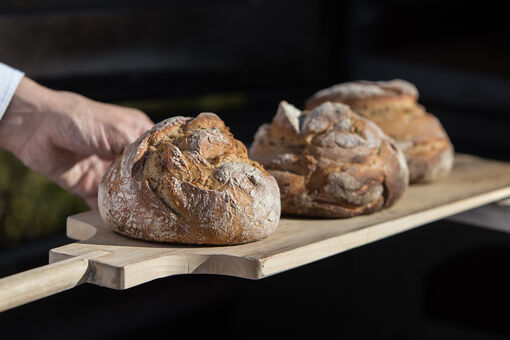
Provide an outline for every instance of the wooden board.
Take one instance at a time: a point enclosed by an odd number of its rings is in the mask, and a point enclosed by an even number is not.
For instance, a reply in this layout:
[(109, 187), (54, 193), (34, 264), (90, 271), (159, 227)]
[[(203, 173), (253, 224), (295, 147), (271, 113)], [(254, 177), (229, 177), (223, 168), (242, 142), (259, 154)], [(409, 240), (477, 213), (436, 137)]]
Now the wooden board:
[[(309, 219), (283, 218), (275, 233), (264, 240), (244, 245), (216, 247), (208, 246), (185, 246), (146, 242), (130, 239), (109, 231), (102, 222), (97, 211), (93, 211), (69, 217), (67, 231), (69, 237), (82, 241), (50, 250), (50, 263), (94, 252), (95, 257), (89, 259), (90, 267), (89, 283), (117, 289), (125, 289), (157, 278), (179, 274), (202, 273), (229, 275), (252, 279), (258, 279), (294, 268), (410, 229), (427, 223), (505, 198), (510, 196), (510, 164), (487, 160), (467, 155), (457, 155), (454, 168), (450, 176), (434, 184), (412, 185), (394, 207), (375, 214), (347, 219)], [(102, 256), (96, 256), (102, 250)]]

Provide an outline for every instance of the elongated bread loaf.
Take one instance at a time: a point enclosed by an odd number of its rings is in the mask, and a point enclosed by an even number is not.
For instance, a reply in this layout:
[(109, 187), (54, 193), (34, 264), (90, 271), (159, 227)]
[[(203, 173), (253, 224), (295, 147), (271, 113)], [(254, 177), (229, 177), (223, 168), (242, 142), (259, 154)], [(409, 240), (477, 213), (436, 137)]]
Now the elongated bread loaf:
[(286, 214), (323, 217), (346, 217), (371, 213), (390, 206), (403, 194), (408, 184), (408, 171), (404, 156), (394, 141), (383, 133), (381, 129), (374, 123), (353, 113), (347, 105), (326, 102), (310, 111), (301, 111), (286, 102), (281, 102), (276, 115), (271, 124), (264, 124), (259, 129), (250, 150), (250, 156), (262, 164), (277, 180), (280, 187), (282, 203), (282, 212)]
[(414, 85), (404, 80), (395, 79), (390, 81), (381, 81), (375, 82), (361, 81), (342, 83), (320, 91), (307, 100), (306, 108), (311, 109), (327, 101), (347, 104), (355, 112), (375, 122), (386, 134), (395, 139), (405, 155), (409, 167), (411, 183), (433, 181), (448, 175), (453, 165), (454, 155), (453, 147), (446, 133), (438, 119), (417, 103), (418, 97), (418, 91)]
[(141, 136), (133, 144), (128, 145), (107, 171), (100, 182), (98, 198), (101, 217), (115, 231), (131, 237), (145, 240), (194, 244), (206, 244), (223, 245), (244, 243), (262, 239), (274, 231), (279, 221), (280, 211), (280, 197), (277, 182), (262, 166), (248, 158), (246, 147), (232, 135), (222, 120), (212, 113), (202, 113), (195, 118), (178, 116), (162, 121)]

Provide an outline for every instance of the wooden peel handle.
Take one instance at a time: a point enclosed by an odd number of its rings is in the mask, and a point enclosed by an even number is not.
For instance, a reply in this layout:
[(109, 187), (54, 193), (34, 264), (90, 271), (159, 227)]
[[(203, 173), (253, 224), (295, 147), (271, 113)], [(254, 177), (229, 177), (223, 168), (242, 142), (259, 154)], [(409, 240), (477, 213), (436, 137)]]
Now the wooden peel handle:
[[(0, 279), (0, 312), (58, 293), (65, 290), (70, 289), (87, 281), (89, 274), (89, 258), (94, 257), (101, 254), (94, 254), (90, 253), (85, 255), (74, 257), (51, 264), (16, 274)], [(101, 252), (103, 256), (105, 252)]]

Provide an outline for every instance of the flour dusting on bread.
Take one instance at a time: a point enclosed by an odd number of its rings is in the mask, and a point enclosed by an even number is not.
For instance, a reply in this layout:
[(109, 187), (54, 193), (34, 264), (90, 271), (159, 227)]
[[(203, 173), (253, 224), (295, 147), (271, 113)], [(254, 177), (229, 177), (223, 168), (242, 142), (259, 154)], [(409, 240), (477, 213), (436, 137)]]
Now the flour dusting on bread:
[(109, 169), (101, 181), (99, 191), (99, 206), (102, 219), (116, 231), (125, 235), (146, 240), (195, 244), (238, 244), (262, 239), (274, 231), (278, 223), (280, 214), (280, 196), (276, 181), (262, 166), (248, 158), (246, 147), (234, 138), (222, 121), (213, 113), (203, 113), (195, 118), (179, 117), (171, 118), (157, 124), (125, 149)]
[(261, 163), (277, 180), (280, 187), (283, 213), (295, 215), (327, 217), (346, 217), (370, 213), (392, 205), (403, 193), (407, 187), (408, 179), (408, 169), (401, 151), (393, 140), (383, 133), (377, 125), (355, 114), (346, 105), (326, 102), (311, 111), (300, 111), (286, 102), (281, 102), (276, 115), (271, 124), (264, 124), (259, 129), (250, 150), (250, 156)]

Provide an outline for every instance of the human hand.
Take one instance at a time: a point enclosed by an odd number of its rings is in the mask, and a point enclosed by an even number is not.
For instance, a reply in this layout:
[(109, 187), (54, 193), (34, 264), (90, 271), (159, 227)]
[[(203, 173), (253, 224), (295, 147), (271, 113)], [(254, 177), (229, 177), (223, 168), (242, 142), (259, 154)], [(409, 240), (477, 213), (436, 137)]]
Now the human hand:
[(68, 191), (82, 196), (91, 207), (97, 207), (97, 188), (101, 177), (111, 162), (126, 145), (132, 142), (145, 131), (152, 127), (153, 123), (145, 114), (138, 110), (94, 101), (74, 93), (50, 90), (25, 77), (21, 81), (11, 102), (0, 123), (0, 147), (9, 150), (27, 166), (33, 170), (47, 177)]

